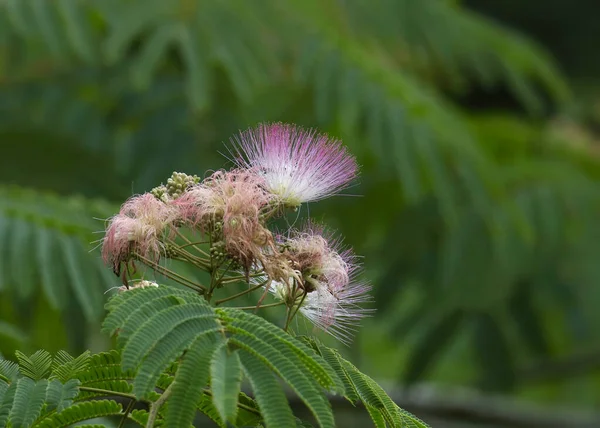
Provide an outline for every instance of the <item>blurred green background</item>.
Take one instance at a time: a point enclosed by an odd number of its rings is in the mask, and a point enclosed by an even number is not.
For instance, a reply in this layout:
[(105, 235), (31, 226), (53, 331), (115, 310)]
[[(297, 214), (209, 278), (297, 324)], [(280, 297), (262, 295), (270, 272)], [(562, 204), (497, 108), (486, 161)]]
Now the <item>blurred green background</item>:
[[(344, 140), (363, 168), (359, 183), (343, 195), (302, 209), (338, 230), (364, 259), (365, 276), (373, 282), (378, 313), (365, 323), (352, 347), (337, 346), (365, 372), (381, 382), (399, 404), (437, 427), (600, 427), (600, 351), (600, 56), (598, 52), (600, 4), (595, 0), (568, 2), (557, 0), (171, 0), (5, 0), (0, 3), (0, 353), (11, 358), (16, 348), (30, 353), (38, 348), (100, 351), (111, 345), (98, 331), (107, 290), (120, 282), (101, 262), (97, 246), (104, 222), (129, 195), (149, 190), (167, 179), (174, 170), (203, 176), (207, 170), (228, 167), (224, 143), (235, 133), (265, 120), (290, 122), (324, 131)], [(367, 426), (348, 405), (338, 401), (340, 426)]]

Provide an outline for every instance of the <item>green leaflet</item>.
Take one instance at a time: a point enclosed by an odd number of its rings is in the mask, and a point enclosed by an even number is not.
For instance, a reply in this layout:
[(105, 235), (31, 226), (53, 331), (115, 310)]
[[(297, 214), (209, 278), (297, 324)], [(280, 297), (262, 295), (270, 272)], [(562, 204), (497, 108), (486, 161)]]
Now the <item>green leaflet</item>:
[(207, 305), (201, 305), (195, 304), (178, 305), (167, 308), (155, 314), (138, 327), (135, 331), (129, 338), (123, 348), (123, 352), (122, 356), (124, 369), (132, 369), (136, 367), (140, 361), (156, 344), (160, 339), (169, 334), (175, 327), (184, 322), (191, 319), (196, 319), (200, 321), (200, 332), (211, 329), (216, 329), (218, 325), (215, 320), (215, 316)]
[(337, 375), (323, 359), (320, 355), (316, 354), (313, 350), (272, 324), (260, 317), (237, 310), (226, 309), (222, 310), (228, 315), (227, 322), (230, 327), (239, 328), (251, 334), (264, 340), (299, 366), (303, 366), (320, 383), (323, 388), (335, 392), (343, 392), (344, 387)]
[(212, 361), (210, 374), (211, 380), (211, 392), (213, 396), (213, 402), (223, 420), (232, 422), (236, 419), (238, 399), (238, 395), (240, 391), (242, 376), (239, 356), (237, 351), (229, 352), (226, 346), (223, 346), (214, 353)]
[(15, 381), (8, 386), (8, 388), (4, 387), (3, 386), (4, 392), (0, 401), (0, 426), (5, 426), (8, 420), (9, 414), (13, 404), (13, 402), (17, 388), (17, 382)]
[(192, 422), (204, 388), (208, 383), (210, 374), (209, 370), (214, 351), (224, 344), (225, 339), (223, 335), (216, 333), (211, 333), (201, 336), (197, 339), (187, 352), (175, 376), (173, 383), (170, 387), (172, 391), (166, 413), (165, 420), (166, 426), (181, 427), (189, 426)]
[(41, 420), (36, 426), (40, 428), (63, 428), (72, 424), (100, 417), (116, 415), (120, 414), (123, 410), (120, 404), (110, 400), (98, 400), (78, 403), (65, 409), (62, 412), (53, 414)]
[(365, 407), (367, 410), (372, 420), (376, 427), (377, 428), (385, 428), (387, 427), (384, 416), (383, 417), (382, 412), (372, 406), (366, 405)]
[(52, 364), (52, 377), (56, 378), (62, 382), (67, 382), (80, 372), (86, 370), (89, 365), (90, 359), (90, 352), (86, 351), (76, 358), (73, 357), (65, 351), (60, 350), (54, 357)]
[(322, 427), (334, 426), (334, 422), (330, 405), (318, 383), (317, 380), (304, 374), (303, 371), (284, 355), (266, 342), (256, 337), (236, 329), (234, 337), (230, 338), (230, 343), (236, 345), (257, 357), (279, 375), (298, 395), (300, 399), (304, 402), (314, 415)]
[(176, 358), (180, 356), (185, 349), (198, 337), (202, 334), (215, 333), (218, 329), (213, 327), (206, 330), (206, 319), (202, 318), (198, 318), (185, 321), (178, 325), (168, 334), (162, 337), (146, 355), (140, 365), (134, 381), (134, 392), (136, 396), (145, 396), (154, 386), (163, 372)]
[(19, 365), (9, 360), (0, 359), (0, 380), (3, 380), (9, 382), (13, 380), (18, 376), (19, 372)]
[(79, 381), (75, 379), (68, 380), (63, 384), (60, 380), (55, 379), (49, 382), (45, 400), (47, 405), (46, 412), (55, 410), (59, 412), (72, 405), (74, 398), (77, 396), (78, 392)]
[[(177, 303), (176, 296), (185, 292), (168, 287), (154, 287), (151, 289), (133, 289), (125, 293), (121, 293), (114, 296), (107, 302), (106, 308), (109, 312), (104, 321), (102, 326), (102, 330), (110, 335), (115, 334), (116, 330), (122, 328), (123, 324), (131, 317), (135, 316), (138, 310), (147, 310), (147, 312), (140, 315), (146, 315), (146, 317), (152, 315), (151, 307), (142, 309), (146, 305), (152, 305), (153, 300), (162, 297), (166, 297), (166, 302), (164, 307), (168, 307), (168, 305)], [(139, 325), (139, 321), (132, 325)]]
[(45, 401), (48, 381), (44, 380), (35, 381), (27, 377), (23, 377), (16, 381), (16, 388), (13, 405), (9, 415), (9, 419), (14, 428), (22, 428), (29, 427), (39, 416)]
[(21, 374), (34, 380), (41, 380), (49, 375), (52, 364), (52, 357), (46, 350), (38, 350), (29, 357), (17, 350), (15, 354), (19, 362), (19, 366)]
[(251, 354), (245, 351), (241, 351), (239, 355), (245, 374), (252, 386), (254, 394), (267, 428), (288, 427), (295, 425), (294, 418), (286, 397), (280, 385), (272, 371), (262, 362), (257, 358)]
[(344, 382), (346, 386), (346, 397), (353, 403), (360, 399), (367, 409), (374, 423), (378, 427), (402, 427), (427, 428), (427, 425), (411, 414), (401, 409), (396, 405), (379, 385), (369, 377), (361, 372), (353, 365), (339, 355), (336, 351), (321, 344), (318, 340), (302, 336), (302, 340), (311, 345), (328, 361)]

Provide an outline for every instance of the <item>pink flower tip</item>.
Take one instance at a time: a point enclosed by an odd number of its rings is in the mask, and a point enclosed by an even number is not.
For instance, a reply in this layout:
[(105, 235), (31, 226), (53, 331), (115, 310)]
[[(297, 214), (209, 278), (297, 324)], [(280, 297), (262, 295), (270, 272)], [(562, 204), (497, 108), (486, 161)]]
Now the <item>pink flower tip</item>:
[(285, 205), (297, 206), (304, 202), (314, 201), (326, 198), (344, 189), (358, 174), (358, 167), (354, 157), (349, 154), (341, 142), (326, 135), (289, 124), (274, 123), (276, 124), (261, 124), (256, 128), (245, 131), (233, 140), (233, 155), (238, 166), (254, 170), (264, 178), (270, 192), (277, 196)]

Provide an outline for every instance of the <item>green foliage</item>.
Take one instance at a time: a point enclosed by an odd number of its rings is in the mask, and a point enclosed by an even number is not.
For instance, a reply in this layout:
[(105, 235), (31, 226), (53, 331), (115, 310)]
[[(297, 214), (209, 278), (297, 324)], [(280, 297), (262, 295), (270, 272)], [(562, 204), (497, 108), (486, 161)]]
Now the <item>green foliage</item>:
[[(400, 316), (390, 321), (393, 336), (410, 355), (401, 380), (412, 382), (428, 377), (455, 338), (468, 335), (484, 386), (495, 389), (519, 385), (505, 376), (524, 362), (554, 357), (596, 345), (599, 320), (596, 307), (600, 231), (595, 213), (599, 205), (597, 156), (570, 137), (558, 137), (543, 114), (563, 107), (569, 96), (567, 85), (546, 52), (532, 41), (453, 2), (429, 0), (367, 1), (270, 0), (254, 6), (245, 1), (58, 1), (10, 0), (0, 4), (0, 140), (2, 144), (0, 182), (0, 300), (10, 306), (0, 322), (0, 339), (35, 340), (17, 314), (27, 318), (40, 295), (65, 318), (81, 311), (88, 321), (101, 319), (106, 290), (119, 283), (101, 264), (98, 252), (88, 253), (100, 236), (90, 234), (116, 209), (102, 200), (119, 200), (134, 191), (148, 190), (174, 169), (196, 171), (215, 164), (207, 153), (235, 130), (266, 120), (283, 120), (318, 126), (344, 139), (364, 166), (362, 184), (351, 193), (365, 194), (364, 203), (339, 200), (329, 208), (352, 244), (362, 245), (371, 271), (382, 273), (376, 280), (377, 305), (381, 312)], [(168, 336), (146, 329), (130, 340), (143, 322), (171, 307), (178, 294), (170, 289), (160, 300), (124, 307), (115, 323), (128, 363), (148, 352), (139, 367), (121, 371), (120, 361), (102, 364), (94, 358), (77, 376), (91, 386), (149, 395), (162, 373), (210, 322), (221, 323), (220, 314), (203, 317), (191, 312)], [(266, 345), (240, 332), (231, 339), (265, 352), (282, 352), (292, 365), (298, 362), (328, 390), (328, 377), (342, 383), (351, 402), (359, 399), (329, 353), (321, 354), (328, 365), (310, 363), (287, 352), (284, 340), (270, 335)], [(484, 116), (455, 100), (479, 85), (490, 91), (508, 89), (536, 119), (499, 112)], [(265, 338), (255, 323), (233, 317), (232, 326)], [(487, 353), (479, 345), (493, 335), (497, 349)], [(371, 415), (381, 423), (382, 409), (368, 406)], [(182, 316), (178, 309), (153, 324)], [(62, 382), (72, 375), (70, 370), (55, 376)], [(330, 365), (338, 376), (322, 373)], [(87, 391), (76, 398), (99, 396)], [(421, 337), (408, 341), (406, 331)], [(4, 397), (16, 392), (11, 383)], [(249, 356), (238, 350), (242, 362)], [(141, 349), (148, 339), (153, 347)], [(311, 398), (318, 408), (323, 400)]]
[(75, 299), (83, 312), (89, 320), (99, 320), (102, 313), (103, 293), (112, 283), (98, 255), (91, 257), (87, 253), (91, 249), (90, 242), (97, 239), (92, 232), (102, 227), (102, 223), (94, 218), (108, 218), (110, 205), (99, 201), (92, 201), (75, 197), (67, 199), (52, 194), (12, 187), (0, 186), (0, 196), (3, 201), (0, 211), (0, 241), (14, 243), (12, 252), (8, 245), (1, 246), (1, 258), (12, 267), (12, 276), (0, 276), (0, 288), (10, 293), (16, 293), (19, 298), (31, 300), (39, 283), (51, 307), (66, 310), (71, 298)]
[[(133, 289), (117, 295), (106, 304), (109, 310), (104, 327), (108, 331), (126, 335), (121, 350), (91, 355), (88, 351), (76, 358), (61, 350), (53, 359), (46, 351), (38, 351), (30, 356), (17, 352), (19, 364), (0, 359), (0, 420), (12, 427), (62, 427), (104, 416), (117, 416), (135, 421), (142, 425), (190, 426), (199, 410), (221, 426), (311, 426), (294, 417), (278, 378), (288, 384), (312, 412), (320, 427), (334, 427), (334, 419), (324, 392), (342, 393), (353, 402), (361, 399), (376, 422), (380, 416), (389, 427), (413, 426), (424, 427), (419, 421), (397, 407), (378, 385), (331, 349), (305, 337), (296, 339), (258, 316), (245, 313), (237, 309), (214, 309), (195, 293), (164, 286)], [(205, 322), (192, 331), (186, 342), (168, 342), (174, 349), (160, 366), (153, 365), (150, 373), (147, 363), (157, 355), (153, 353), (165, 340), (174, 336), (172, 326), (182, 325), (198, 318)], [(150, 313), (145, 321), (140, 323), (135, 311), (146, 311), (168, 296), (171, 305)], [(117, 398), (148, 403), (149, 411), (125, 409)], [(254, 400), (241, 392), (242, 372), (251, 383), (255, 396)], [(169, 325), (160, 328), (158, 321)]]
[(300, 338), (310, 345), (329, 363), (330, 367), (334, 369), (340, 379), (344, 379), (345, 391), (344, 396), (353, 403), (355, 403), (360, 400), (368, 411), (376, 427), (384, 426), (399, 427), (405, 427), (424, 428), (428, 426), (416, 417), (401, 409), (394, 403), (380, 386), (368, 376), (362, 373), (353, 365), (348, 361), (341, 357), (338, 352), (323, 345), (315, 339), (304, 337)]
[[(236, 309), (213, 309), (197, 293), (162, 286), (135, 289), (116, 295), (107, 304), (109, 313), (104, 323), (104, 330), (118, 335), (123, 349), (121, 366), (127, 370), (134, 369), (133, 392), (140, 399), (146, 397), (161, 375), (173, 362), (181, 359), (174, 378), (163, 395), (167, 404), (165, 423), (169, 426), (185, 426), (191, 423), (198, 408), (216, 421), (240, 422), (241, 410), (248, 411), (248, 398), (239, 395), (241, 366), (252, 385), (260, 413), (268, 427), (294, 425), (294, 418), (276, 376), (288, 384), (311, 411), (321, 427), (334, 426), (333, 416), (324, 392), (343, 393), (345, 386), (358, 381), (357, 391), (368, 396), (364, 400), (376, 409), (382, 406), (390, 426), (401, 426), (400, 411), (375, 384), (344, 360), (336, 359), (339, 368), (332, 367), (320, 353), (289, 335), (262, 318)], [(206, 403), (203, 389), (209, 385), (214, 408)], [(346, 385), (339, 376), (340, 372), (346, 378)], [(156, 409), (157, 417), (162, 418), (160, 410)], [(333, 351), (328, 350), (326, 356), (330, 357)], [(185, 324), (187, 329), (176, 329)], [(141, 313), (146, 314), (144, 319), (139, 318)]]
[(211, 384), (211, 389), (217, 409), (222, 420), (230, 421), (234, 421), (237, 413), (237, 402), (241, 384), (242, 376), (240, 361), (237, 350), (229, 353), (226, 347), (223, 346), (217, 351), (219, 355), (215, 355), (212, 361), (210, 377), (212, 379)]

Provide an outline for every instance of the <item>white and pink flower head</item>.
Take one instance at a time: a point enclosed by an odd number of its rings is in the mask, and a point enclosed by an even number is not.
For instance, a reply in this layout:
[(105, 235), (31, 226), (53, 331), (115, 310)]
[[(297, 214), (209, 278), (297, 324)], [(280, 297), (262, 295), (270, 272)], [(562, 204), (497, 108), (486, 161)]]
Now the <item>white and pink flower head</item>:
[[(307, 224), (302, 230), (292, 231), (288, 237), (280, 238), (284, 256), (288, 259), (293, 269), (301, 279), (303, 292), (297, 294), (296, 302), (299, 306), (299, 312), (315, 325), (345, 343), (349, 343), (359, 321), (372, 311), (360, 305), (372, 301), (369, 295), (370, 285), (355, 279), (360, 269), (356, 257), (351, 250), (342, 248), (341, 241), (314, 224)], [(292, 290), (289, 284), (293, 279), (287, 283), (275, 281), (271, 287), (271, 292), (279, 299), (289, 301)]]
[(261, 124), (257, 128), (248, 130), (240, 134), (233, 142), (233, 152), (237, 166), (254, 171), (263, 177), (270, 192), (276, 196), (283, 205), (297, 206), (304, 202), (316, 201), (330, 196), (346, 188), (359, 172), (355, 159), (347, 151), (341, 142), (312, 130), (306, 130), (295, 125), (276, 123), (274, 124)]
[(105, 263), (112, 265), (115, 274), (120, 271), (120, 264), (130, 259), (132, 253), (136, 252), (145, 257), (155, 260), (159, 259), (162, 246), (161, 239), (163, 232), (177, 219), (177, 213), (173, 207), (157, 199), (151, 193), (148, 193), (131, 198), (123, 204), (119, 213), (110, 219), (103, 242), (102, 253)]
[(270, 231), (263, 226), (260, 215), (274, 197), (266, 190), (263, 178), (245, 169), (236, 169), (231, 171), (217, 171), (201, 183), (190, 188), (173, 203), (178, 207), (182, 221), (187, 225), (205, 231), (216, 222), (222, 222), (223, 237), (227, 251), (231, 255), (239, 259), (244, 266), (248, 267), (262, 256), (262, 247), (273, 241)]

